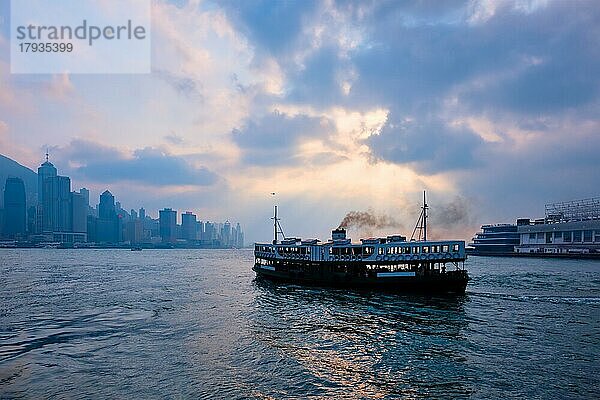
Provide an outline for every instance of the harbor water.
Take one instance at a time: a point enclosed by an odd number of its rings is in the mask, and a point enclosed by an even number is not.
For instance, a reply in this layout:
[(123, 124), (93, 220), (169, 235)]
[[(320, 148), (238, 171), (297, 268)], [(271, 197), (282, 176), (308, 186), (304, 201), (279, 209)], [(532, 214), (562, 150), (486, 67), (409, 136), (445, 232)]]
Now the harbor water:
[(464, 296), (436, 297), (308, 287), (255, 281), (252, 250), (118, 250), (0, 249), (0, 398), (260, 398), (481, 398), (558, 398), (585, 399), (598, 398), (600, 382), (600, 261), (580, 260), (470, 257), (466, 264), (472, 278)]

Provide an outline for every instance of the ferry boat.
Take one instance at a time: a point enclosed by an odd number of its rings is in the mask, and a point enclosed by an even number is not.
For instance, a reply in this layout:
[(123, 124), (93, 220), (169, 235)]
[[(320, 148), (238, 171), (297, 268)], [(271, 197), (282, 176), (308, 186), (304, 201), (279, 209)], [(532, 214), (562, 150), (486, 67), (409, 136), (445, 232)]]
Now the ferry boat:
[[(277, 215), (277, 205), (274, 209), (274, 238), (272, 243), (255, 243), (254, 255), (255, 261), (253, 269), (259, 278), (311, 285), (345, 287), (380, 289), (403, 292), (440, 293), (464, 294), (469, 278), (464, 266), (466, 258), (465, 242), (459, 240), (431, 241), (427, 239), (427, 205), (424, 198), (421, 214), (411, 238), (408, 242), (405, 236), (395, 235), (384, 237), (360, 239), (360, 243), (352, 243), (343, 226), (332, 231), (332, 238), (324, 243), (317, 239), (304, 240), (293, 237), (285, 237)], [(283, 240), (277, 239), (281, 233)], [(418, 230), (418, 239), (414, 236)]]
[(467, 248), (467, 254), (472, 255), (500, 255), (513, 254), (515, 250), (515, 246), (518, 246), (520, 242), (519, 240), (520, 236), (518, 232), (518, 226), (521, 220), (517, 220), (517, 224), (508, 224), (504, 223), (498, 224), (487, 224), (481, 226), (481, 232), (476, 233), (472, 241)]

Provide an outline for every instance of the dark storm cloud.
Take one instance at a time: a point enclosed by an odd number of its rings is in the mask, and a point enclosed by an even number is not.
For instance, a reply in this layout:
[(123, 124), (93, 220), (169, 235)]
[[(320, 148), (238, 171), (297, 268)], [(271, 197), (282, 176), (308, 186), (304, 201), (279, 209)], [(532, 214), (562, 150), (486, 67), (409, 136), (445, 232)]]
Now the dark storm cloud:
[(484, 144), (481, 138), (466, 127), (451, 127), (436, 119), (424, 121), (404, 121), (395, 119), (391, 116), (380, 132), (369, 137), (366, 142), (371, 149), (371, 153), (374, 158), (401, 164), (408, 164), (418, 171), (430, 174), (451, 170), (472, 168), (477, 165), (476, 151)]
[(479, 83), (461, 93), (460, 101), (479, 111), (493, 109), (499, 106), (511, 111), (524, 112), (552, 112), (589, 102), (597, 96), (599, 59), (598, 33), (599, 7), (592, 3), (552, 2), (528, 14), (507, 5), (496, 10), (496, 14), (487, 21), (479, 23), (456, 22), (452, 23), (405, 24), (401, 13), (390, 12), (382, 15), (377, 8), (373, 13), (382, 17), (379, 21), (371, 21), (368, 37), (370, 45), (356, 52), (354, 62), (360, 77), (353, 88), (353, 95), (360, 100), (368, 99), (406, 109), (423, 102), (433, 102), (459, 85), (467, 85), (478, 79)]
[(213, 184), (219, 179), (215, 173), (204, 167), (196, 167), (192, 165), (184, 158), (169, 154), (159, 149), (149, 147), (133, 151), (132, 157), (127, 157), (115, 148), (84, 140), (73, 140), (68, 147), (56, 150), (63, 163), (70, 162), (73, 166), (69, 168), (71, 173), (91, 181), (107, 183), (127, 181), (150, 185), (162, 186), (175, 185), (195, 185), (204, 186)]
[[(511, 2), (496, 3), (492, 17), (476, 20), (474, 12), (485, 7), (475, 2), (383, 1), (364, 2), (340, 1), (334, 3), (336, 12), (346, 14), (345, 27), (354, 27), (362, 33), (361, 43), (350, 51), (341, 48), (339, 39), (326, 30), (319, 39), (322, 47), (309, 51), (301, 69), (291, 54), (305, 51), (313, 24), (335, 25), (336, 21), (315, 12), (315, 2), (280, 2), (267, 7), (261, 3), (227, 9), (240, 29), (248, 31), (258, 49), (270, 51), (286, 49), (276, 54), (289, 82), (288, 101), (320, 105), (340, 105), (351, 107), (385, 106), (406, 112), (425, 103), (436, 104), (453, 90), (461, 88), (459, 102), (474, 112), (494, 112), (498, 109), (527, 114), (554, 113), (593, 102), (598, 96), (600, 60), (600, 7), (594, 2), (555, 1), (527, 10)], [(349, 96), (341, 95), (339, 73), (351, 70), (357, 72)]]
[(232, 137), (235, 142), (242, 150), (244, 161), (250, 164), (261, 165), (294, 164), (301, 160), (294, 159), (297, 147), (301, 139), (315, 137), (324, 138), (332, 132), (334, 128), (332, 122), (324, 118), (317, 118), (304, 115), (290, 116), (276, 111), (256, 120), (248, 120), (242, 128), (232, 130)]
[[(340, 60), (338, 49), (332, 46), (327, 46), (319, 49), (309, 56), (304, 62), (304, 68), (299, 70), (289, 71), (288, 78), (294, 82), (288, 94), (288, 100), (293, 102), (308, 103), (315, 105), (328, 105), (342, 102), (344, 101), (340, 83), (339, 85), (337, 74), (351, 66)], [(319, 93), (319, 96), (314, 96), (315, 93)]]
[(257, 47), (275, 55), (289, 50), (291, 44), (295, 43), (301, 33), (307, 17), (313, 13), (318, 5), (317, 0), (305, 0), (301, 1), (285, 0), (275, 1), (260, 0), (256, 1), (224, 1), (220, 3), (224, 8), (227, 14), (241, 32), (245, 34)]

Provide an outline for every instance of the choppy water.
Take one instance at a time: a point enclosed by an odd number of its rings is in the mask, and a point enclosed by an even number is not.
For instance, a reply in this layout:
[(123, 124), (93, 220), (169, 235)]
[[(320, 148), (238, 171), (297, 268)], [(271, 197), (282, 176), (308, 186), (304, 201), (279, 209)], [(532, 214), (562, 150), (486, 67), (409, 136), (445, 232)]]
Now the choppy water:
[(472, 257), (467, 263), (472, 278), (467, 295), (454, 299), (300, 287), (254, 281), (251, 251), (175, 250), (132, 252), (125, 250), (0, 250), (0, 398), (389, 398), (598, 398), (600, 379), (600, 261), (491, 258)]

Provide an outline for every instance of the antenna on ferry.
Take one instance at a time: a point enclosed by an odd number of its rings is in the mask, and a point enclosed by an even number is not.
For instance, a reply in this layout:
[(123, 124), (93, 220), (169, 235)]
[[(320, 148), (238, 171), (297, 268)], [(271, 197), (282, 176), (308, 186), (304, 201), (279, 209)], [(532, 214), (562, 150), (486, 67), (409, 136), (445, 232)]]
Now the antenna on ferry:
[[(274, 237), (273, 244), (277, 244), (278, 240), (278, 234), (281, 233), (283, 238), (285, 239), (285, 235), (279, 223), (280, 219), (278, 217), (278, 206), (274, 205), (274, 218), (270, 218), (274, 220)], [(270, 194), (275, 197), (275, 195), (274, 191)]]
[(421, 208), (421, 212), (410, 239), (414, 241), (417, 230), (419, 231), (418, 238), (417, 240), (422, 241), (427, 241), (427, 218), (428, 218), (427, 214), (428, 206), (426, 200), (426, 191), (423, 191), (423, 204)]
[(427, 239), (427, 218), (428, 218), (427, 214), (428, 206), (426, 200), (426, 191), (423, 191), (423, 208), (422, 206), (423, 212), (423, 240), (426, 241)]

